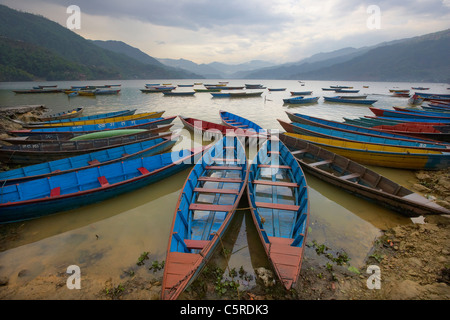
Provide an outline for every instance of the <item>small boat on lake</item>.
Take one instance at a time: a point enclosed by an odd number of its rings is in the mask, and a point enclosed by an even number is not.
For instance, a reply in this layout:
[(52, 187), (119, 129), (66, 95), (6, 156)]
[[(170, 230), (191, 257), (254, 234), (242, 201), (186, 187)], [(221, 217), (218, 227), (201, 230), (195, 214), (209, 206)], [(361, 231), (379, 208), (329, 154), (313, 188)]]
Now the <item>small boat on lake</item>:
[(343, 89), (335, 89), (335, 92), (338, 93), (357, 93), (361, 90), (357, 90)]
[(166, 92), (162, 92), (164, 96), (192, 96), (197, 92), (195, 91), (190, 92), (178, 91), (180, 92), (174, 91), (164, 91)]
[(319, 146), (297, 138), (293, 135), (281, 134), (279, 138), (290, 149), (292, 153), (298, 160), (304, 171), (347, 192), (371, 201), (400, 213), (408, 217), (416, 217), (437, 214), (449, 214), (450, 211), (438, 205), (434, 202), (400, 185), (380, 174), (366, 167), (361, 164), (343, 156), (322, 148)]
[(313, 91), (292, 91), (290, 92), (292, 96), (298, 96), (311, 95)]
[(283, 102), (287, 104), (301, 104), (316, 103), (319, 99), (319, 97), (304, 98), (303, 96), (298, 96), (300, 97), (288, 98), (283, 99)]
[(184, 150), (122, 161), (102, 166), (95, 166), (85, 169), (68, 173), (24, 182), (1, 187), (2, 196), (0, 200), (0, 223), (8, 223), (32, 219), (102, 201), (137, 189), (166, 178), (189, 167), (194, 157), (202, 152), (200, 150)]
[(284, 91), (287, 89), (285, 88), (268, 88), (269, 91)]
[(65, 120), (74, 118), (79, 117), (81, 116), (84, 110), (83, 106), (78, 108), (67, 111), (49, 115), (45, 115), (41, 117), (39, 117), (40, 122), (45, 122), (61, 120)]
[(230, 127), (231, 128), (245, 130), (251, 130), (255, 132), (260, 133), (267, 134), (267, 130), (256, 124), (256, 123), (235, 114), (225, 111), (221, 110), (219, 113), (222, 121), (225, 125)]
[(247, 187), (247, 192), (253, 220), (266, 253), (279, 279), (287, 290), (293, 288), (298, 281), (305, 249), (307, 231), (309, 220), (309, 200), (306, 179), (300, 166), (288, 148), (276, 137), (272, 136), (262, 145), (250, 166), (249, 180)]
[(179, 197), (176, 207), (170, 231), (165, 263), (161, 294), (161, 300), (175, 300), (196, 278), (212, 255), (215, 249), (219, 244), (233, 217), (248, 181), (248, 167), (245, 149), (238, 138), (234, 136), (227, 136), (220, 140), (205, 153), (201, 159), (197, 162), (186, 180)]
[(28, 144), (21, 144), (6, 146), (0, 146), (0, 161), (4, 163), (11, 164), (28, 165), (51, 161), (112, 148), (134, 143), (146, 141), (152, 139), (158, 138), (160, 136), (150, 130), (145, 131), (133, 134), (117, 136), (108, 138), (80, 141), (53, 141), (44, 143)]
[(435, 113), (427, 112), (417, 113), (405, 111), (400, 111), (396, 110), (370, 107), (369, 108), (376, 116), (381, 117), (387, 117), (412, 118), (416, 118), (432, 120), (439, 122), (439, 120), (450, 120), (450, 114), (441, 113)]
[(341, 103), (350, 104), (356, 104), (371, 105), (378, 101), (376, 100), (356, 99), (349, 99), (343, 96), (337, 96), (333, 97), (324, 97), (324, 100), (327, 102)]
[(448, 168), (450, 164), (450, 153), (430, 150), (422, 150), (404, 147), (388, 146), (382, 146), (374, 144), (348, 141), (303, 135), (287, 132), (286, 135), (307, 141), (318, 145), (323, 148), (365, 165), (370, 165), (401, 169), (422, 170), (439, 170)]
[(0, 185), (3, 186), (46, 177), (63, 174), (96, 166), (104, 165), (119, 161), (122, 161), (139, 157), (152, 155), (167, 151), (171, 149), (179, 138), (179, 136), (168, 133), (155, 138), (145, 141), (81, 155), (19, 168), (6, 171), (0, 173)]
[[(29, 125), (47, 123), (45, 124), (51, 123), (72, 122), (77, 121), (81, 121), (99, 119), (103, 119), (116, 117), (123, 116), (133, 115), (137, 109), (132, 109), (134, 110), (124, 110), (99, 114), (74, 118), (70, 118), (64, 117), (63, 119), (47, 120), (42, 122), (36, 123), (28, 123)], [(80, 115), (82, 114), (77, 114)], [(44, 117), (47, 118), (49, 117)]]
[(26, 128), (31, 128), (31, 129), (56, 127), (60, 127), (79, 126), (95, 124), (105, 124), (114, 122), (145, 119), (156, 118), (160, 118), (165, 111), (158, 111), (156, 112), (149, 112), (130, 115), (126, 116), (122, 116), (107, 118), (96, 119), (88, 120), (77, 121), (73, 121), (54, 123), (46, 123), (38, 124), (22, 125)]
[(263, 91), (260, 91), (256, 92), (229, 92), (230, 98), (242, 98), (253, 97), (257, 97), (262, 95)]

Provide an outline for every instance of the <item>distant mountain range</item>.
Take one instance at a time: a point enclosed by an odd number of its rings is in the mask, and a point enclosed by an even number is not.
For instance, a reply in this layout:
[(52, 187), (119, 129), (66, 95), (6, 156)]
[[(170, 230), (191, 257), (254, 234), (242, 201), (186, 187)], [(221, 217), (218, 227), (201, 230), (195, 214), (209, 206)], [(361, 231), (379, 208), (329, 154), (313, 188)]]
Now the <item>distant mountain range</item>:
[(300, 61), (278, 65), (266, 61), (256, 60), (240, 64), (228, 64), (217, 62), (206, 64), (199, 64), (183, 59), (174, 59), (154, 58), (138, 49), (120, 41), (87, 40), (57, 23), (40, 16), (22, 12), (0, 5), (0, 81), (60, 80), (129, 79), (199, 79), (203, 78), (216, 79), (285, 79), (308, 80), (343, 80), (433, 82), (450, 82), (450, 62), (448, 58), (450, 47), (450, 29), (417, 37), (382, 43), (375, 46), (359, 48), (345, 48), (331, 52), (319, 53)]
[(0, 5), (0, 81), (61, 80), (128, 79), (160, 79), (183, 78), (203, 78), (199, 75), (186, 71), (168, 67), (149, 57), (149, 62), (143, 62), (131, 57), (126, 53), (117, 51), (120, 46), (112, 45), (110, 49), (103, 48), (97, 43), (87, 40), (57, 23), (40, 16), (22, 12)]

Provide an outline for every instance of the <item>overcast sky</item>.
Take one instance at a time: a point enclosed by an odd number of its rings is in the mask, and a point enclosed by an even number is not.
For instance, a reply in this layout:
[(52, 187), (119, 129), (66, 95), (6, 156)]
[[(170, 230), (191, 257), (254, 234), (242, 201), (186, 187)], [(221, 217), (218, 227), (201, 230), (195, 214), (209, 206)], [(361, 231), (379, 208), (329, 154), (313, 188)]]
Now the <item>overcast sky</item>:
[(15, 9), (42, 15), (65, 26), (70, 14), (66, 13), (68, 5), (78, 5), (81, 11), (81, 28), (73, 31), (88, 39), (99, 40), (119, 40), (138, 48), (156, 58), (188, 59), (197, 63), (207, 63), (215, 61), (227, 63), (240, 63), (257, 59), (280, 63), (297, 61), (320, 52), (327, 52), (351, 46), (357, 48), (382, 42), (426, 34), (450, 28), (450, 0), (380, 0), (176, 0), (61, 0), (0, 0), (1, 3)]

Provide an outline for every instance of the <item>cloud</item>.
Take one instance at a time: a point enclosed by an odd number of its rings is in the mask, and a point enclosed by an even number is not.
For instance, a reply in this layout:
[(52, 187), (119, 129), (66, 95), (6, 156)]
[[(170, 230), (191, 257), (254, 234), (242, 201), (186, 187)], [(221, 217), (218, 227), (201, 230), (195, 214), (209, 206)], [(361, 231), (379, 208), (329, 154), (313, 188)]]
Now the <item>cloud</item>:
[[(357, 48), (382, 42), (425, 34), (449, 28), (450, 14), (449, 0), (320, 0), (229, 0), (225, 1), (209, 0), (126, 0), (97, 1), (93, 0), (0, 0), (9, 3), (11, 7), (43, 15), (64, 25), (67, 18), (65, 9), (70, 5), (79, 5), (82, 15), (82, 29), (76, 32), (89, 39), (110, 40), (120, 40), (138, 48), (151, 55), (162, 58), (184, 58), (200, 63), (215, 61), (233, 62), (237, 63), (255, 59), (268, 60), (276, 62), (291, 62), (300, 60), (316, 53), (335, 50), (350, 46)], [(379, 6), (381, 15), (381, 29), (372, 30), (367, 27), (367, 20), (370, 15), (366, 9), (371, 5)]]

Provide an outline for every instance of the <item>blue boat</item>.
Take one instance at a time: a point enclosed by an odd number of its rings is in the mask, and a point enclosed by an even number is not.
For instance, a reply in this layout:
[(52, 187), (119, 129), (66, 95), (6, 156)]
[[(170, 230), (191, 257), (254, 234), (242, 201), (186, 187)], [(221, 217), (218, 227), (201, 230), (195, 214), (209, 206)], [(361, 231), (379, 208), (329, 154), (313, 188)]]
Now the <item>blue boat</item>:
[(95, 166), (99, 166), (144, 156), (149, 156), (170, 150), (175, 144), (180, 136), (171, 136), (171, 132), (155, 139), (95, 152), (48, 162), (28, 166), (2, 172), (0, 172), (0, 186), (8, 185), (55, 175), (63, 174), (78, 170), (86, 169)]
[(235, 114), (225, 111), (220, 110), (220, 116), (223, 123), (231, 128), (237, 129), (250, 130), (252, 129), (256, 132), (263, 133), (267, 133), (267, 130), (263, 128), (255, 123), (249, 120)]
[(3, 187), (1, 189), (2, 196), (0, 200), (0, 223), (7, 223), (32, 219), (102, 201), (159, 181), (187, 168), (192, 164), (192, 159), (202, 151), (198, 150), (185, 150), (128, 160), (97, 167), (90, 168), (69, 173), (25, 182)]
[(288, 290), (294, 287), (299, 277), (305, 248), (307, 231), (309, 220), (309, 200), (306, 179), (302, 170), (297, 161), (286, 146), (274, 136), (264, 143), (251, 163), (247, 190), (252, 216), (260, 238), (267, 255), (284, 287)]
[(279, 122), (287, 132), (297, 133), (299, 134), (324, 138), (344, 140), (348, 141), (374, 144), (390, 146), (405, 147), (409, 148), (431, 150), (445, 152), (450, 152), (449, 146), (441, 144), (425, 143), (424, 142), (398, 139), (387, 137), (379, 137), (371, 135), (364, 135), (359, 132), (355, 133), (333, 129), (298, 123), (294, 122), (290, 125), (280, 119)]
[(206, 152), (196, 164), (189, 175), (183, 187), (178, 200), (171, 227), (165, 263), (161, 294), (161, 300), (175, 300), (201, 271), (219, 244), (233, 217), (246, 186), (248, 179), (248, 165), (244, 146), (236, 136), (225, 136)]
[(228, 93), (216, 92), (210, 92), (211, 95), (215, 98), (228, 98), (232, 96)]
[(450, 118), (450, 114), (434, 113), (417, 113), (405, 111), (399, 111), (390, 109), (378, 108), (371, 107), (369, 108), (376, 116), (383, 117), (403, 118), (426, 119), (430, 119), (435, 121), (438, 120), (449, 120)]
[(65, 122), (84, 121), (88, 120), (103, 119), (117, 117), (132, 115), (136, 112), (137, 108), (132, 110), (123, 110), (115, 112), (111, 112), (94, 115), (86, 116), (77, 118), (65, 119), (42, 122), (37, 123), (39, 124), (62, 123)]
[(441, 143), (427, 139), (405, 135), (397, 134), (392, 133), (361, 126), (355, 125), (323, 119), (310, 116), (298, 113), (294, 113), (286, 112), (290, 120), (293, 122), (322, 127), (330, 129), (334, 129), (364, 135), (368, 135), (378, 137), (391, 138), (400, 140), (413, 141), (419, 141), (423, 143), (438, 144), (446, 145)]
[(304, 98), (303, 96), (299, 96), (299, 97), (283, 99), (284, 103), (293, 104), (302, 104), (315, 103), (318, 101), (319, 97)]
[(448, 118), (430, 118), (410, 117), (399, 117), (371, 116), (365, 116), (365, 118), (371, 119), (386, 120), (388, 121), (400, 123), (405, 122), (428, 123), (437, 124), (450, 124), (450, 117)]
[(324, 97), (324, 100), (327, 102), (345, 103), (350, 104), (356, 104), (371, 105), (378, 101), (376, 100), (356, 99), (346, 99), (339, 96), (334, 96), (336, 97)]
[(119, 122), (114, 122), (102, 124), (85, 125), (66, 127), (54, 127), (34, 129), (15, 130), (8, 132), (12, 135), (21, 137), (26, 136), (40, 135), (44, 134), (48, 136), (49, 139), (55, 139), (49, 135), (72, 137), (105, 130), (126, 129), (150, 129), (160, 125), (166, 125), (172, 123), (176, 116), (167, 118), (155, 118), (135, 120), (131, 120)]

